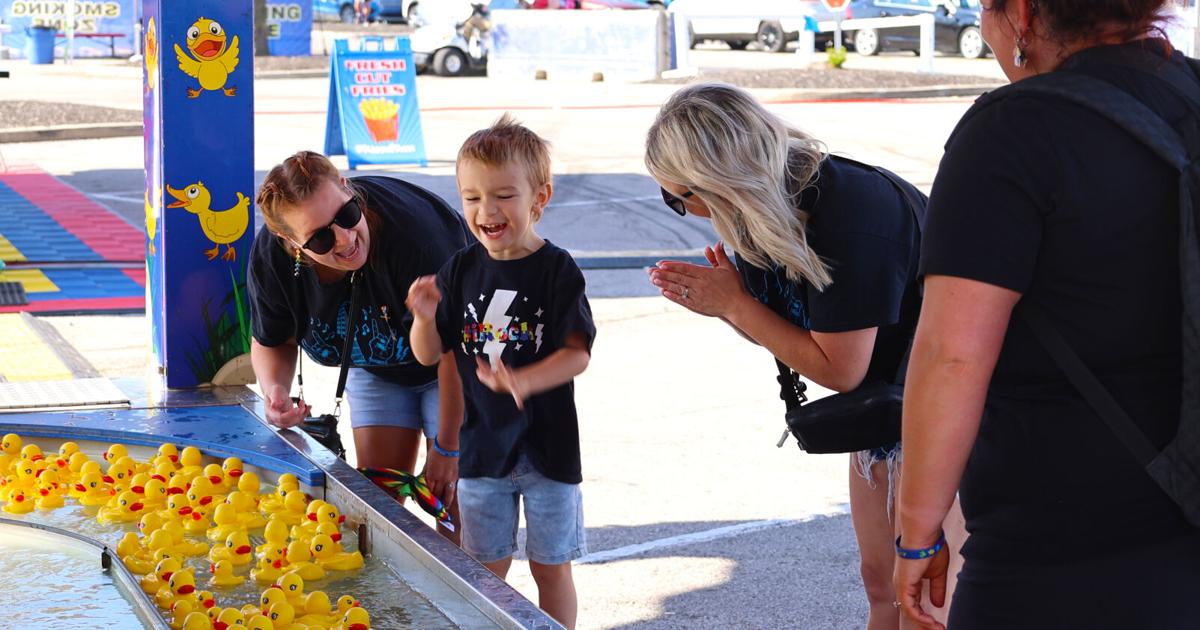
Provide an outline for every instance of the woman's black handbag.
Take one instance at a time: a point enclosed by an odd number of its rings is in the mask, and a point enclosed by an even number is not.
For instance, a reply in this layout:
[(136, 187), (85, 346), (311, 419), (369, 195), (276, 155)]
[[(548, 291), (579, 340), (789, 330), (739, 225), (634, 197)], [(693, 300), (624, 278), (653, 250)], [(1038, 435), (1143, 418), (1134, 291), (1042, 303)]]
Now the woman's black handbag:
[[(351, 344), (357, 322), (357, 317), (361, 308), (361, 282), (356, 282), (359, 271), (351, 272), (351, 296), (348, 323), (342, 347), (339, 378), (335, 394), (335, 413), (306, 418), (299, 427), (308, 434), (340, 458), (344, 459), (346, 452), (337, 429), (338, 421), (350, 364)], [(301, 399), (303, 396), (303, 351), (298, 354), (299, 371), (298, 384)]]
[(789, 433), (795, 437), (801, 449), (812, 454), (848, 453), (890, 446), (900, 441), (903, 385), (877, 381), (864, 384), (850, 392), (835, 394), (807, 404), (806, 385), (795, 373), (777, 361), (780, 368), (781, 395), (787, 407), (785, 418)]

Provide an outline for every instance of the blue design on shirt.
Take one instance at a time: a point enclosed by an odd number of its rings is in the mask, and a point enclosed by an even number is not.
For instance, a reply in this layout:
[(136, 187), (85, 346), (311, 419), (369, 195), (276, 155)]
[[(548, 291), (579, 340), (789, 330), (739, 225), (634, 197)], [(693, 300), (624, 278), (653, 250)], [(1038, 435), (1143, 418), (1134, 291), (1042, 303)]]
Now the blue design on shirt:
[[(364, 306), (358, 318), (359, 324), (355, 330), (354, 341), (351, 345), (351, 366), (381, 367), (398, 365), (410, 359), (411, 351), (406, 338), (395, 330), (390, 321), (383, 320), (375, 306)], [(325, 365), (337, 365), (341, 363), (341, 348), (346, 334), (349, 305), (348, 300), (339, 306), (336, 324), (332, 324), (310, 316), (308, 331), (301, 343), (304, 350), (318, 362)]]
[(807, 291), (804, 283), (796, 283), (788, 278), (783, 268), (773, 263), (770, 270), (764, 270), (739, 259), (738, 264), (747, 289), (755, 299), (794, 324), (807, 330), (811, 328), (811, 320), (807, 308)]

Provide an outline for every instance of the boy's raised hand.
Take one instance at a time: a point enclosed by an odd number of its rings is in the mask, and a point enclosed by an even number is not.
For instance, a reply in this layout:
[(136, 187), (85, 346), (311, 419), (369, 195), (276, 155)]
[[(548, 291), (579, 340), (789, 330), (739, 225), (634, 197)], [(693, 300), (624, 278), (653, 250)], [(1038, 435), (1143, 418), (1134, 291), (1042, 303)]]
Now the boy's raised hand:
[(497, 368), (493, 369), (489, 362), (477, 356), (477, 376), (481, 382), (490, 389), (498, 393), (508, 392), (512, 395), (518, 409), (523, 409), (523, 403), (527, 395), (527, 387), (523, 379), (515, 372), (502, 362), (498, 362)]
[(435, 317), (436, 308), (442, 297), (437, 285), (435, 276), (431, 275), (417, 278), (410, 287), (406, 299), (406, 306), (416, 319), (431, 320)]

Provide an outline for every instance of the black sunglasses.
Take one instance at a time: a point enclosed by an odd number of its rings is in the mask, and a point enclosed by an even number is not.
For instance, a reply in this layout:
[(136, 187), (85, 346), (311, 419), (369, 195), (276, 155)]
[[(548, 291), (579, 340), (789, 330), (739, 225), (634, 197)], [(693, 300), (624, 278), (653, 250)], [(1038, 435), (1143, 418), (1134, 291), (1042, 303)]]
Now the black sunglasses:
[(686, 216), (686, 209), (684, 200), (693, 196), (693, 192), (689, 190), (681, 196), (676, 196), (669, 192), (664, 188), (660, 187), (660, 189), (664, 203), (680, 216)]
[(335, 224), (345, 229), (351, 229), (359, 223), (362, 217), (362, 210), (356, 198), (351, 197), (338, 211), (330, 224), (318, 230), (301, 246), (317, 255), (327, 254), (334, 246), (336, 241), (336, 235), (331, 227)]

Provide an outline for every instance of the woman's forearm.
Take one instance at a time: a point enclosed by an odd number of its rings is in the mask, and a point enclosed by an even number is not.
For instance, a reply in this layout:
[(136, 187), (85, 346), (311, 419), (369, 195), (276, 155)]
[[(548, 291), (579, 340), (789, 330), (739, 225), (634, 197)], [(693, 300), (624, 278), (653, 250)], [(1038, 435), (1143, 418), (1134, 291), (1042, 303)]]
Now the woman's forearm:
[(278, 346), (267, 347), (252, 339), (251, 344), (251, 364), (260, 388), (266, 395), (271, 396), (270, 392), (281, 387), (286, 390), (290, 390), (295, 371), (298, 352), (298, 348), (294, 341), (290, 340)]

